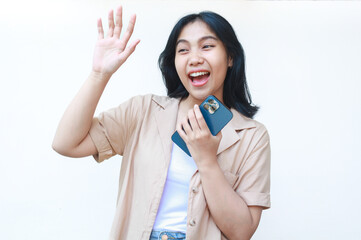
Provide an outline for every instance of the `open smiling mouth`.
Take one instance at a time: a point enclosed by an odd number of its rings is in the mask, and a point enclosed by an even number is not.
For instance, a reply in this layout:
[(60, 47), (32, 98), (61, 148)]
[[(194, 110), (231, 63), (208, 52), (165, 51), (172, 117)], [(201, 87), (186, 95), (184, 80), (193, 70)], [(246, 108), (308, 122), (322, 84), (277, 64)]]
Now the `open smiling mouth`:
[(206, 71), (202, 71), (200, 72), (193, 72), (188, 75), (189, 79), (191, 80), (191, 84), (194, 86), (199, 87), (205, 85), (208, 81), (210, 74), (211, 73)]

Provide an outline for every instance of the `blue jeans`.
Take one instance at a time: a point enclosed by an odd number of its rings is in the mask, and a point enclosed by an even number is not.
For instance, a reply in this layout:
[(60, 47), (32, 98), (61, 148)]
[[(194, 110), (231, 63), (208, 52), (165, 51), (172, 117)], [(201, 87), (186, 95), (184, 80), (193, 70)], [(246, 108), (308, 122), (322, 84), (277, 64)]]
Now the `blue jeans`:
[[(166, 239), (173, 240), (185, 240), (186, 238), (186, 234), (181, 232), (162, 231), (161, 231), (152, 231), (150, 238), (150, 240), (162, 240), (162, 236), (165, 235), (169, 237)], [(163, 238), (164, 240), (164, 237)]]

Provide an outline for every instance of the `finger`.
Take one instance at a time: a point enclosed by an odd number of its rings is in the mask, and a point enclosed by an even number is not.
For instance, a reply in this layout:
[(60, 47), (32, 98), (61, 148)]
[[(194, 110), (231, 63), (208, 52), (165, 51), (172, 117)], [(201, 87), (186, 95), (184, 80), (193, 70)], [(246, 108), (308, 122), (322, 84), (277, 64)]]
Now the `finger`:
[(139, 39), (135, 41), (122, 52), (119, 54), (120, 62), (122, 62), (126, 61), (129, 56), (134, 52), (137, 45), (138, 45), (140, 41)]
[(113, 35), (114, 29), (114, 21), (113, 10), (111, 10), (108, 15), (108, 26), (109, 28), (107, 36), (110, 37), (114, 36)]
[(97, 22), (98, 34), (98, 39), (103, 39), (104, 37), (104, 33), (102, 23), (102, 21), (100, 17)]
[(198, 105), (196, 104), (193, 109), (194, 109), (195, 115), (199, 126), (201, 130), (209, 131), (209, 129), (202, 114)]
[(116, 21), (114, 31), (114, 37), (119, 38), (120, 36), (121, 31), (122, 27), (122, 6), (121, 6), (117, 9), (115, 19)]
[(188, 121), (188, 119), (184, 119), (181, 123), (181, 127), (183, 128), (184, 133), (188, 136), (190, 136), (193, 132), (193, 131)]
[(187, 137), (187, 136), (184, 131), (181, 124), (177, 124), (176, 129), (176, 130), (180, 136), (185, 142)]
[(120, 46), (119, 46), (121, 50), (124, 50), (133, 32), (136, 20), (136, 16), (137, 15), (133, 14), (130, 19), (127, 29), (123, 36), (121, 40), (121, 42)]
[(198, 124), (194, 110), (195, 109), (190, 109), (188, 112), (188, 117), (190, 124), (190, 125), (194, 132), (195, 131), (199, 131), (200, 129), (199, 125)]

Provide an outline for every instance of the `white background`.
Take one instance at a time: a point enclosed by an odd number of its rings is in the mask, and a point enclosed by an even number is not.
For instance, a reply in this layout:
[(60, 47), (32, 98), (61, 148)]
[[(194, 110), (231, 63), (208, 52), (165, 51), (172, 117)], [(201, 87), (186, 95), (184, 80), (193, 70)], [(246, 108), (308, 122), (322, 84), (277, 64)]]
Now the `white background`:
[(115, 106), (134, 95), (152, 93), (165, 95), (165, 89), (156, 63), (174, 23), (185, 14), (202, 10), (213, 10), (227, 18), (234, 28), (245, 50), (248, 81), (254, 102), (261, 107), (256, 119), (265, 124), (270, 133), (272, 148), (272, 208), (264, 212), (258, 229), (253, 239), (287, 240), (292, 239), (361, 239), (360, 217), (361, 209), (360, 177), (361, 163), (361, 2), (323, 2), (203, 1), (121, 1), (98, 0), (78, 1), (22, 1), (1, 2), (0, 11), (0, 113), (0, 239), (107, 239), (115, 208), (121, 157), (115, 157), (98, 165), (92, 158), (72, 159), (58, 155), (51, 148), (52, 139), (61, 116), (66, 107), (90, 72), (93, 48), (97, 37), (96, 20), (99, 16), (105, 20), (109, 9), (123, 3), (125, 26), (131, 13), (136, 13), (138, 17), (133, 39), (142, 39), (136, 51), (112, 78), (98, 106), (97, 113)]

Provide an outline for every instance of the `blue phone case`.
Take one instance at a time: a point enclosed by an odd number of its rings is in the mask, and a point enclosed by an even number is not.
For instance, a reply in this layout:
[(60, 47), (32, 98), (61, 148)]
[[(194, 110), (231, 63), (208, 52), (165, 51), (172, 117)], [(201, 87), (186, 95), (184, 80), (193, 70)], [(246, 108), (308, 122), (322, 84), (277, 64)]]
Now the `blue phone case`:
[[(204, 100), (200, 106), (201, 112), (213, 136), (217, 135), (219, 131), (221, 131), (224, 126), (232, 119), (233, 115), (231, 111), (226, 107), (214, 96), (210, 95)], [(180, 136), (177, 131), (172, 135), (172, 141), (176, 144), (186, 153), (191, 156), (186, 144)]]

